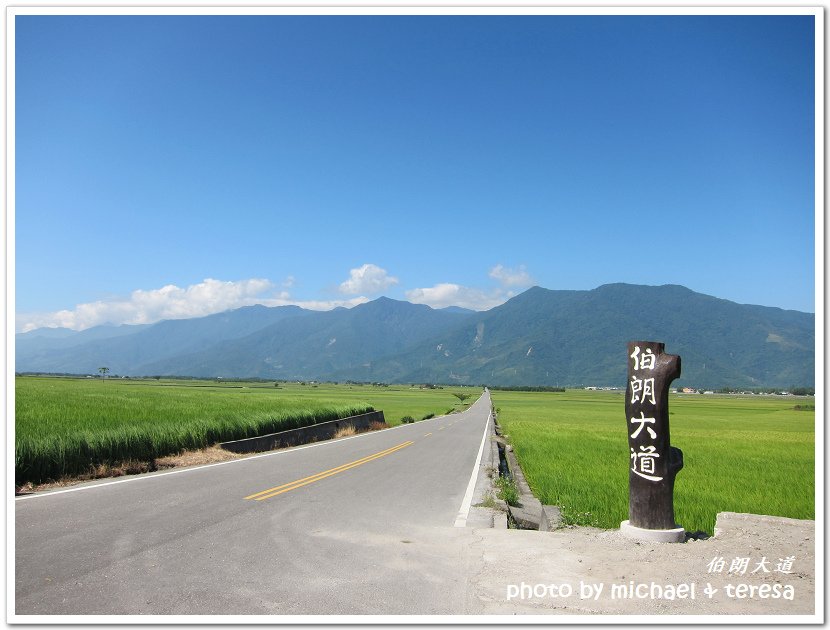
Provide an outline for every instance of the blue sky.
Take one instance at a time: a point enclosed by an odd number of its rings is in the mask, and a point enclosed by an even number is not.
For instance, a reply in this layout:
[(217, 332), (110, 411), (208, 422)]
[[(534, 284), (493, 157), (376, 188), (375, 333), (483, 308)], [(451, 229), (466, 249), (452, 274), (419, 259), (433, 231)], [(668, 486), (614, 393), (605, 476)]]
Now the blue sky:
[(812, 16), (60, 16), (17, 16), (15, 62), (15, 304), (17, 330), (46, 325), (82, 328), (102, 323), (137, 323), (204, 314), (257, 302), (326, 308), (386, 296), (431, 304), (489, 308), (535, 284), (552, 289), (591, 289), (606, 283), (673, 284), (738, 302), (815, 312), (814, 44)]

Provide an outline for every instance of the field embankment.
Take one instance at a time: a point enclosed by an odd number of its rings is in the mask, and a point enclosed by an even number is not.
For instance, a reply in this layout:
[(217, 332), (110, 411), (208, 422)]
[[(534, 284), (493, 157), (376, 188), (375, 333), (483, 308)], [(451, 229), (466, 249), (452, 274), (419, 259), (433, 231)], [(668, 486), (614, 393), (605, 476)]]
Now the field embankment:
[[(727, 511), (775, 515), (804, 519), (815, 519), (815, 412), (794, 409), (799, 400), (793, 397), (671, 395), (670, 402), (671, 444), (683, 450), (685, 465), (676, 478), (675, 495), (675, 520), (688, 531), (701, 530), (712, 534), (717, 513)], [(536, 393), (492, 392), (493, 405), (500, 410), (499, 421), (514, 447), (523, 470), (535, 494), (545, 504), (559, 505), (568, 523), (618, 529), (620, 522), (628, 517), (628, 480), (629, 454), (622, 392), (589, 392), (570, 389), (565, 393)]]

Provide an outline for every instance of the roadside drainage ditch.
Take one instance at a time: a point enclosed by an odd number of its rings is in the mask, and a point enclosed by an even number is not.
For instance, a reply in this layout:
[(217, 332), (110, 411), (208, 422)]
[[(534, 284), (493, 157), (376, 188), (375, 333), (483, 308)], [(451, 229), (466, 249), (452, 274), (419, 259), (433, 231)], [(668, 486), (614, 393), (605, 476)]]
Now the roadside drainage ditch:
[(507, 480), (505, 484), (514, 488), (518, 497), (509, 501), (504, 501), (508, 517), (508, 524), (509, 528), (544, 531), (551, 531), (562, 527), (562, 521), (561, 512), (558, 506), (543, 506), (533, 493), (525, 478), (512, 447), (507, 441), (498, 422), (496, 410), (493, 409), (494, 428), (499, 460), (498, 467), (499, 478)]

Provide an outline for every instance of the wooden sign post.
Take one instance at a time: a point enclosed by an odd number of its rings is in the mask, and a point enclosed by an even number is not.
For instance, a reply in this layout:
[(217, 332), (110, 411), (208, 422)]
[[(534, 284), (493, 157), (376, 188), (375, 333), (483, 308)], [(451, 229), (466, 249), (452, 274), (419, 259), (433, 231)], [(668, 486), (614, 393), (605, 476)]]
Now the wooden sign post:
[(626, 421), (629, 449), (629, 519), (621, 524), (622, 533), (636, 538), (665, 542), (684, 542), (686, 533), (674, 521), (673, 494), (675, 477), (683, 466), (682, 451), (670, 445), (668, 400), (670, 383), (681, 375), (681, 361), (679, 356), (664, 353), (664, 343), (649, 341), (637, 341), (628, 343), (628, 380), (625, 402)]

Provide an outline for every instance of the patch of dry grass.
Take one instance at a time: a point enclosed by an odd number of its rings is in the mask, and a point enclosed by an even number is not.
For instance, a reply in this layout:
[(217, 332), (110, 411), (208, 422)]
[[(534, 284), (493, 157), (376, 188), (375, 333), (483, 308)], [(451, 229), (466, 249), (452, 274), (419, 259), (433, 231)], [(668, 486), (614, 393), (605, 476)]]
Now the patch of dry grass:
[(187, 466), (201, 465), (237, 459), (244, 457), (244, 455), (231, 452), (216, 445), (206, 448), (197, 450), (185, 451), (177, 455), (171, 455), (155, 459), (155, 463), (158, 469), (162, 469)]
[(357, 434), (357, 431), (354, 426), (350, 424), (347, 424), (339, 428), (338, 428), (333, 437), (335, 439), (352, 436)]
[(173, 468), (202, 465), (242, 458), (244, 455), (224, 450), (217, 445), (202, 449), (186, 451), (179, 454), (157, 458), (151, 462), (135, 460), (129, 460), (113, 464), (101, 464), (90, 468), (89, 472), (75, 476), (65, 476), (58, 480), (40, 484), (28, 482), (15, 488), (18, 495), (69, 487), (88, 481), (146, 473)]
[(361, 433), (376, 431), (391, 428), (387, 423), (378, 421), (372, 421), (367, 428), (361, 429), (357, 429), (352, 425), (348, 424), (338, 429), (334, 434), (333, 439), (351, 436)]

